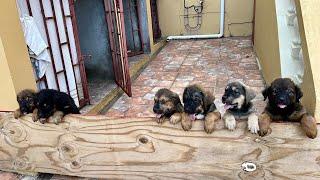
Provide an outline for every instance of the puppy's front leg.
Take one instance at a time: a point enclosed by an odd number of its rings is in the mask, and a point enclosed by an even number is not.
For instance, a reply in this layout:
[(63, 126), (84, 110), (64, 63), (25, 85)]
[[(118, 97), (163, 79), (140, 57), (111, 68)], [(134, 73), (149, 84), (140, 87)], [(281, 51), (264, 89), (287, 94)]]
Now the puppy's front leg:
[(305, 114), (305, 116), (304, 114), (301, 120), (301, 125), (304, 130), (305, 130), (306, 134), (308, 137), (313, 139), (316, 138), (317, 134), (317, 127), (316, 120), (310, 115)]
[(254, 114), (250, 114), (248, 118), (248, 130), (253, 134), (254, 134), (258, 133), (259, 129), (258, 117), (257, 115), (253, 113)]
[(163, 116), (159, 118), (155, 118), (155, 121), (159, 124), (160, 124), (164, 123), (167, 118), (164, 116)]
[(191, 129), (192, 125), (191, 118), (190, 120), (189, 114), (188, 114), (184, 112), (183, 114), (182, 112), (181, 121), (181, 125), (184, 130), (187, 131)]
[(259, 128), (259, 134), (260, 136), (264, 136), (267, 135), (271, 121), (272, 121), (270, 116), (268, 114), (264, 113), (263, 114), (259, 116), (258, 120)]
[(18, 108), (18, 109), (14, 111), (14, 118), (17, 119), (22, 116), (22, 114), (20, 110), (20, 108)]
[(64, 115), (65, 114), (61, 111), (55, 111), (52, 116), (51, 119), (52, 117), (53, 122), (57, 125), (60, 123)]
[(182, 113), (174, 113), (170, 118), (170, 122), (171, 124), (175, 124), (181, 121), (181, 119)]
[(34, 122), (38, 121), (39, 117), (38, 119), (38, 109), (37, 108), (33, 110), (32, 118)]
[(226, 128), (230, 130), (234, 130), (236, 127), (236, 121), (235, 117), (231, 114), (232, 113), (226, 112), (223, 117), (223, 120), (224, 118)]
[(215, 121), (220, 119), (221, 118), (221, 114), (218, 112), (211, 112), (209, 113), (205, 116), (204, 129), (208, 134), (210, 134), (214, 131), (215, 127)]

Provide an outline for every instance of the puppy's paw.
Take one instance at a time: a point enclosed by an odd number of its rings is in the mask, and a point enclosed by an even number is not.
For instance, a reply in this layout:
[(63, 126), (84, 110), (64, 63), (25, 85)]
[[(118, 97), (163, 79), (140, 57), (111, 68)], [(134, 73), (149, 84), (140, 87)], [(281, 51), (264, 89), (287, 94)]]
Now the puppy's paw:
[(46, 124), (45, 123), (47, 119), (43, 118), (40, 118), (39, 120), (42, 124)]
[(232, 116), (228, 116), (230, 117), (225, 118), (225, 125), (227, 129), (232, 130), (236, 129), (236, 121), (234, 117)]
[(37, 114), (35, 113), (32, 114), (32, 120), (35, 122), (39, 120), (37, 119), (39, 119)]
[(268, 134), (269, 128), (260, 126), (259, 131), (258, 131), (260, 136), (262, 136), (262, 137)]
[(155, 118), (156, 122), (159, 124), (163, 124), (165, 122), (166, 118), (164, 117), (160, 117), (162, 118)]
[(18, 108), (15, 112), (14, 110), (14, 114), (13, 114), (15, 119), (19, 119), (17, 118), (21, 117), (22, 114), (20, 110)]
[(316, 121), (312, 116), (308, 115), (304, 115), (301, 120), (301, 125), (302, 127), (305, 131), (307, 136), (312, 139), (316, 138), (317, 134), (317, 126)]
[(307, 137), (311, 138), (312, 139), (316, 138), (317, 136), (317, 129), (316, 131), (310, 132), (306, 132)]
[(175, 124), (181, 121), (181, 114), (180, 113), (177, 113), (173, 114), (170, 118), (170, 122), (171, 124)]
[(188, 114), (187, 113), (183, 113), (181, 119), (181, 124), (182, 128), (186, 131), (190, 130), (192, 127), (192, 123), (191, 119), (190, 119)]
[(36, 107), (33, 111), (32, 116), (32, 118), (34, 122), (38, 121), (39, 117), (38, 116), (38, 110)]
[(215, 127), (215, 121), (219, 119), (220, 119), (221, 116), (219, 112), (216, 112), (212, 113), (208, 113), (205, 118), (204, 127), (205, 132), (209, 134), (210, 134), (214, 131)]
[(259, 126), (259, 130), (258, 132), (260, 136), (264, 136), (268, 134), (270, 128), (269, 127), (269, 126), (271, 122), (271, 121), (270, 117), (266, 114), (263, 114), (259, 116), (258, 121)]
[(53, 122), (57, 125), (61, 122), (62, 118), (61, 116), (53, 116), (51, 117)]
[(257, 115), (253, 114), (249, 116), (248, 119), (248, 130), (253, 134), (254, 134), (258, 133), (259, 129), (259, 126), (258, 119)]

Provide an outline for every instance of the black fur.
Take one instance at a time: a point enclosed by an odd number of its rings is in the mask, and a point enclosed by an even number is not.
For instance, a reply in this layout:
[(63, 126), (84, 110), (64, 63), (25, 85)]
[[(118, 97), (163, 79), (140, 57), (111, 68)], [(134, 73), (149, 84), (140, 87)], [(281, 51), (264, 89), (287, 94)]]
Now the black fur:
[(64, 115), (69, 114), (80, 114), (78, 107), (76, 106), (74, 101), (72, 97), (65, 93), (50, 89), (43, 89), (37, 94), (38, 110), (38, 117), (41, 118), (48, 118), (53, 115), (54, 111), (62, 111)]
[[(299, 86), (295, 85), (293, 81), (291, 79), (287, 78), (278, 78), (271, 83), (271, 85), (265, 88), (262, 93), (264, 97), (265, 100), (268, 99), (268, 103), (266, 109), (265, 107), (265, 112), (266, 112), (271, 115), (276, 116), (278, 115), (282, 117), (281, 119), (283, 120), (287, 120), (287, 118), (291, 115), (296, 112), (299, 112), (303, 110), (303, 106), (300, 104), (300, 100), (303, 95)], [(279, 105), (284, 105), (287, 107), (283, 108), (280, 108)]]
[(188, 113), (189, 114), (203, 114), (205, 115), (216, 110), (216, 107), (214, 103), (214, 95), (209, 92), (203, 90), (203, 88), (198, 85), (191, 85), (187, 87), (186, 87), (183, 93), (184, 112)]

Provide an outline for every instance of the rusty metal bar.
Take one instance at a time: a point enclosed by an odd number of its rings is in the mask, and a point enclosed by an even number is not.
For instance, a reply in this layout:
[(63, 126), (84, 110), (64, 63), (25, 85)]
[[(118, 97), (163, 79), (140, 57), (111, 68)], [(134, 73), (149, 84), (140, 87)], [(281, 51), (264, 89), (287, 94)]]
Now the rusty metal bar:
[[(125, 84), (126, 82), (125, 88), (127, 92), (128, 96), (132, 97), (131, 87), (131, 83), (129, 70), (128, 59), (127, 52), (123, 50), (127, 49), (125, 48), (122, 49), (122, 53), (124, 57), (124, 58), (121, 59), (123, 64), (122, 68), (124, 68), (125, 73), (127, 76), (124, 76)], [(123, 46), (126, 47), (127, 47), (126, 40), (125, 28), (124, 21), (123, 7), (122, 0), (118, 0), (119, 5), (120, 25), (120, 31), (122, 32)], [(120, 40), (119, 44), (120, 42), (120, 46), (121, 45), (121, 41)], [(130, 77), (127, 77), (128, 75)], [(121, 14), (122, 12), (122, 16)]]
[[(54, 18), (53, 18), (55, 26), (55, 31), (56, 29), (57, 36), (59, 47), (61, 60), (63, 67), (64, 71), (66, 69), (65, 66), (65, 58), (64, 58), (62, 49), (61, 45), (60, 34), (58, 29), (58, 25), (56, 17), (56, 13), (55, 12), (53, 0), (50, 0), (51, 6), (52, 11), (53, 15)], [(67, 91), (70, 96), (70, 90), (67, 77), (66, 73), (64, 73), (65, 83), (66, 81)]]
[(87, 86), (87, 81), (84, 63), (84, 59), (81, 54), (80, 43), (78, 36), (78, 32), (76, 20), (75, 16), (75, 12), (73, 3), (72, 1), (74, 0), (68, 0), (72, 24), (73, 28), (73, 32), (75, 40), (76, 48), (77, 53), (78, 61), (75, 65), (79, 64), (82, 87), (83, 92), (84, 100), (79, 100), (80, 107), (81, 107), (85, 106), (87, 102), (90, 104), (89, 92)]
[(51, 46), (51, 42), (48, 31), (48, 28), (45, 15), (44, 8), (42, 0), (39, 0), (40, 4), (41, 12), (43, 20), (44, 26), (45, 26), (46, 36), (48, 43), (48, 47), (50, 52), (50, 56), (52, 61), (53, 70), (54, 72), (56, 85), (58, 90), (60, 90), (60, 87), (57, 76), (56, 72), (57, 73), (54, 59), (53, 54), (53, 52)]
[[(68, 29), (66, 23), (66, 18), (65, 14), (62, 0), (60, 0), (60, 5), (62, 13), (64, 27), (66, 38), (66, 42), (65, 42), (68, 46), (70, 56), (71, 60), (71, 64), (73, 65), (74, 64), (73, 59), (73, 57), (71, 51), (70, 41), (68, 33)], [(80, 99), (78, 87), (76, 79), (76, 75), (75, 73), (74, 66), (72, 66), (72, 69), (74, 77), (76, 88), (78, 100), (80, 101)]]
[[(140, 15), (139, 4), (138, 0), (135, 0), (135, 3), (137, 4), (133, 5), (131, 4), (131, 0), (127, 0), (129, 1), (130, 17), (131, 27), (132, 37), (134, 49), (132, 53), (131, 52), (129, 53), (128, 54), (129, 57), (144, 53), (143, 52), (143, 48), (144, 48), (142, 35), (141, 28), (141, 20)], [(133, 26), (132, 13), (131, 7), (135, 7), (134, 8), (137, 14), (137, 28), (139, 28), (135, 30)], [(139, 31), (140, 49), (137, 53), (135, 42), (135, 36), (134, 32), (137, 32), (135, 31)]]
[(116, 82), (119, 81), (118, 70), (117, 65), (116, 67), (116, 62), (115, 62), (117, 58), (116, 51), (116, 45), (114, 41), (115, 40), (116, 40), (114, 36), (115, 33), (114, 28), (113, 17), (112, 12), (114, 12), (114, 10), (112, 10), (111, 1), (109, 0), (104, 0), (105, 7), (106, 13), (106, 17), (108, 28), (109, 34), (109, 38), (111, 50), (112, 58), (114, 62), (112, 63), (113, 65), (114, 73)]
[(30, 3), (30, 0), (26, 0), (27, 5), (28, 9), (29, 15), (32, 16), (32, 11)]

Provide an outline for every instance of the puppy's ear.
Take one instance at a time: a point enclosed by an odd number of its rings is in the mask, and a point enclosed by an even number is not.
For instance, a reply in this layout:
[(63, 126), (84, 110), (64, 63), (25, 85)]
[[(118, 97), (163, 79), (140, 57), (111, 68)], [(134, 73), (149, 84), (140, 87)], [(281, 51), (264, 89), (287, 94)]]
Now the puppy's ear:
[[(214, 105), (215, 108), (214, 102), (215, 98), (213, 94), (209, 91), (204, 91), (206, 92), (202, 92), (203, 96), (204, 109), (209, 112), (210, 112), (211, 108), (213, 108)], [(211, 109), (213, 110), (215, 109)]]
[(268, 94), (269, 95), (271, 90), (271, 86), (267, 86), (262, 92), (262, 94), (264, 97), (264, 101), (268, 98)]
[(172, 93), (172, 97), (171, 97), (175, 105), (176, 104), (181, 104), (181, 101), (178, 94), (176, 93)]
[(296, 102), (299, 102), (303, 95), (303, 94), (300, 87), (296, 85), (295, 86), (296, 100)]
[(255, 93), (252, 89), (247, 86), (244, 86), (245, 91), (246, 95), (245, 93), (246, 97), (245, 96), (246, 100), (246, 104), (248, 104), (251, 100), (255, 98), (256, 94)]

